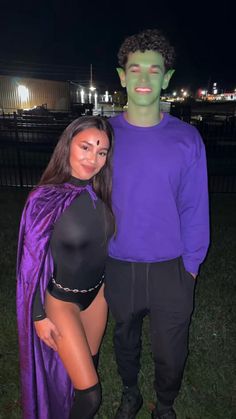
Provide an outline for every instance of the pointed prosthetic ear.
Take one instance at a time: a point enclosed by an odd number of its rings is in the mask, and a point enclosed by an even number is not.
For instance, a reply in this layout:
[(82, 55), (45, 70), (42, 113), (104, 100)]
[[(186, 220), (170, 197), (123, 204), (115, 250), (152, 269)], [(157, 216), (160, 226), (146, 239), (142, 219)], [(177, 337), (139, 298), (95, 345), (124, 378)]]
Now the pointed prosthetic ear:
[(169, 70), (165, 73), (163, 82), (162, 87), (163, 91), (164, 90), (168, 87), (169, 83), (169, 82), (175, 71), (174, 69), (171, 69)]
[(124, 69), (119, 67), (120, 68), (116, 68), (117, 71), (120, 79), (121, 85), (122, 87), (126, 87), (126, 80), (125, 73)]

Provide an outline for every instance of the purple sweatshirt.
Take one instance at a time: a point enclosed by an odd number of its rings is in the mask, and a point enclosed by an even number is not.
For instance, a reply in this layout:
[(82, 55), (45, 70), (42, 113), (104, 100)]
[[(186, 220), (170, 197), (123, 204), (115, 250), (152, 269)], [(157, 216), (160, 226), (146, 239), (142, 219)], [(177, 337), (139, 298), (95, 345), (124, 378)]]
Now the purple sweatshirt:
[(115, 131), (114, 171), (113, 182), (113, 209), (116, 217), (117, 229), (116, 237), (111, 240), (109, 248), (109, 253), (112, 258), (126, 261), (141, 262), (156, 262), (168, 260), (182, 256), (186, 270), (192, 273), (197, 273), (200, 264), (205, 258), (209, 243), (209, 218), (207, 177), (205, 149), (199, 132), (193, 127), (166, 113), (160, 123), (151, 127), (140, 127), (132, 125), (125, 120), (124, 115), (121, 114), (109, 120)]

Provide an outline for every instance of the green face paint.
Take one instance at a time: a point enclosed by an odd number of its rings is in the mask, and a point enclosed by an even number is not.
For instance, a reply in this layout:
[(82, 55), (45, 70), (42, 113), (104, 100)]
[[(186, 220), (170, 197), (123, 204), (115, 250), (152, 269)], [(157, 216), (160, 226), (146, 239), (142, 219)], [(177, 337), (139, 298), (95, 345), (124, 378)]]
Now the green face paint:
[(126, 64), (125, 71), (121, 69), (118, 70), (122, 86), (127, 88), (128, 102), (138, 106), (150, 106), (159, 101), (161, 92), (161, 90), (167, 88), (171, 76), (173, 72), (172, 69), (165, 73), (164, 60), (161, 54), (157, 52), (148, 50), (144, 52), (139, 51), (129, 54), (128, 60)]

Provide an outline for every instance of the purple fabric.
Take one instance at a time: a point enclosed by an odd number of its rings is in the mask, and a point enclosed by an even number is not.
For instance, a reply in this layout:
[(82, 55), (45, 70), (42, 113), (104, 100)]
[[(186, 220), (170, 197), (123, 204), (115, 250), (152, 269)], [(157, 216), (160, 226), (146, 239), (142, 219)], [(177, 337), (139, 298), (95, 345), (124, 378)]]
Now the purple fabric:
[(208, 189), (205, 148), (199, 132), (192, 126), (166, 113), (158, 125), (147, 127), (138, 127), (127, 122), (122, 113), (108, 120), (114, 128), (115, 136), (115, 147), (113, 159), (113, 208), (116, 220), (117, 232), (110, 242), (109, 253), (112, 258), (134, 262), (158, 262), (173, 259), (182, 255), (186, 270), (193, 273), (197, 273), (200, 264), (205, 258), (209, 243), (209, 224)]
[(31, 316), (33, 298), (38, 283), (40, 280), (41, 296), (43, 302), (47, 285), (53, 270), (53, 263), (49, 248), (51, 234), (54, 224), (63, 212), (83, 190), (87, 190), (94, 202), (97, 198), (90, 185), (79, 187), (66, 183), (62, 185), (41, 186), (34, 190), (29, 196), (22, 215), (19, 236), (17, 266), (17, 316), (19, 339), (20, 367), (23, 415), (23, 419), (68, 419), (72, 400), (73, 389), (72, 384), (62, 363), (57, 353), (44, 344), (36, 335)]

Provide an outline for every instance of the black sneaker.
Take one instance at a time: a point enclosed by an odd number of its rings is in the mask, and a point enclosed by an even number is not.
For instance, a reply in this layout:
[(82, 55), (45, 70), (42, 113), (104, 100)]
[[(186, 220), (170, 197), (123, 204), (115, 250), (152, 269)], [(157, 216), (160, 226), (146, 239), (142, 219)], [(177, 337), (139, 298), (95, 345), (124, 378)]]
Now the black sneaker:
[(139, 390), (134, 391), (130, 391), (125, 389), (123, 392), (121, 402), (119, 407), (114, 418), (115, 419), (135, 419), (137, 413), (141, 408), (143, 403), (143, 399), (141, 394)]
[(157, 408), (153, 410), (151, 417), (153, 419), (177, 419), (176, 414), (173, 408), (170, 409), (164, 412), (160, 412)]

